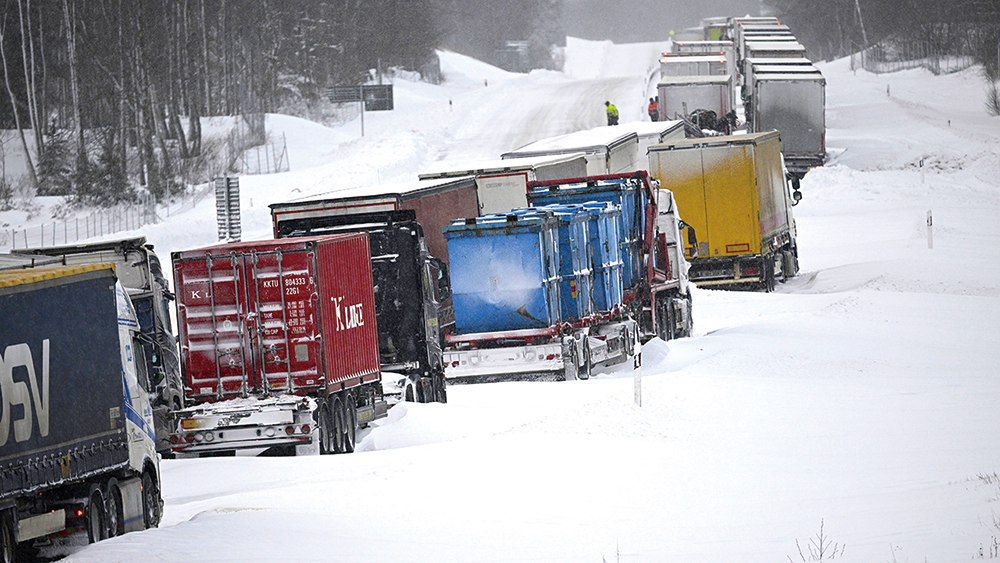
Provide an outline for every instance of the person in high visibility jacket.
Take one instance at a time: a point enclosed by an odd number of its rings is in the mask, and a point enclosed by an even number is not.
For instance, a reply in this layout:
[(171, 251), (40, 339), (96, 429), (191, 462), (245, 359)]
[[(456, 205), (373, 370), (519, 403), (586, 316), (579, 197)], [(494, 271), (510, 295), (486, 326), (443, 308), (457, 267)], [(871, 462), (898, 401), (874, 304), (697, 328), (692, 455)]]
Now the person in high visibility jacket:
[(619, 117), (619, 113), (617, 108), (612, 104), (608, 101), (605, 102), (608, 124), (609, 126), (618, 124)]
[(648, 114), (653, 122), (658, 121), (658, 104), (656, 99), (650, 97), (648, 108)]

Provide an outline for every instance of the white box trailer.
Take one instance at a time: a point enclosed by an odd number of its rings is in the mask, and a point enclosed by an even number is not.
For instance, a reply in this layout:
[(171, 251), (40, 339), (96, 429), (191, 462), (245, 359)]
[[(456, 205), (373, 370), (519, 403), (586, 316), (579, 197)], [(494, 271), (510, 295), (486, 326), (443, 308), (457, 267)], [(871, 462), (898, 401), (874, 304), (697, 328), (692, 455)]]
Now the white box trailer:
[(638, 137), (636, 133), (613, 126), (609, 127), (599, 127), (535, 141), (518, 149), (501, 155), (502, 160), (519, 158), (583, 153), (587, 161), (587, 175), (592, 176), (633, 172), (645, 168), (638, 154)]
[(825, 79), (821, 73), (785, 73), (771, 74), (757, 73), (751, 86), (750, 105), (747, 109), (749, 131), (760, 132), (777, 129), (780, 133), (786, 166), (791, 173), (801, 178), (810, 168), (822, 165), (825, 159)]
[(726, 75), (731, 74), (729, 61), (723, 53), (709, 55), (666, 55), (660, 59), (660, 77), (677, 76), (689, 76)]
[(528, 182), (583, 177), (587, 175), (587, 159), (584, 153), (533, 156), (529, 157), (458, 163), (439, 162), (434, 165), (431, 170), (418, 176), (420, 180), (474, 176), (476, 180), (482, 214), (499, 213), (506, 213), (513, 209), (528, 206), (526, 195)]
[[(797, 59), (806, 58), (806, 48), (801, 44), (796, 41), (746, 41), (743, 53), (742, 51), (741, 72), (745, 78), (749, 69), (747, 60), (758, 58), (780, 58)], [(749, 84), (745, 80), (743, 84)]]
[(752, 84), (753, 75), (756, 71), (756, 67), (762, 66), (803, 67), (815, 69), (812, 61), (804, 57), (788, 58), (764, 57), (757, 57), (745, 59), (743, 68), (744, 72), (742, 81), (743, 89), (742, 93), (744, 98), (749, 94), (749, 85)]
[(714, 111), (718, 117), (725, 116), (734, 106), (733, 75), (725, 76), (691, 76), (662, 78), (657, 87), (659, 99), (658, 109), (660, 121), (665, 121), (689, 115), (695, 110), (700, 109)]
[(736, 51), (734, 43), (728, 40), (720, 41), (677, 41), (673, 43), (671, 53), (675, 55), (714, 55), (721, 54), (725, 56), (727, 60), (727, 74), (736, 75)]

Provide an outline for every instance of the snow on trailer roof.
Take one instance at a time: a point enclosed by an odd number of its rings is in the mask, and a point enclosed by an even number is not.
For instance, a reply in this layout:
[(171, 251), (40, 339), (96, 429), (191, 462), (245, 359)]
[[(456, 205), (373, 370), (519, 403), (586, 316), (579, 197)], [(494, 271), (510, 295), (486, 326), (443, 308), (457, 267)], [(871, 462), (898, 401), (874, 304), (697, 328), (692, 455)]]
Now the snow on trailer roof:
[(804, 53), (806, 50), (804, 46), (796, 41), (762, 41), (748, 40), (746, 43), (746, 50), (751, 53), (755, 51), (759, 52), (763, 51), (768, 52), (772, 51), (789, 52), (799, 52)]
[(661, 137), (684, 127), (684, 122), (679, 120), (667, 120), (658, 122), (644, 121), (638, 121), (628, 122), (613, 126), (605, 126), (605, 128), (633, 132), (640, 138), (656, 136)]
[(749, 64), (754, 65), (762, 65), (766, 64), (771, 65), (783, 65), (781, 66), (804, 65), (813, 66), (813, 62), (809, 59), (804, 57), (749, 57), (744, 60)]
[(812, 82), (821, 81), (825, 85), (825, 78), (820, 72), (812, 73), (789, 73), (785, 72), (773, 73), (759, 73), (755, 72), (754, 77), (754, 82), (771, 81), (801, 81)]
[(684, 76), (662, 77), (657, 86), (693, 85), (710, 84), (725, 84), (732, 81), (732, 75), (702, 75), (698, 76)]
[(810, 73), (822, 74), (820, 69), (811, 64), (807, 65), (791, 65), (769, 64), (752, 64), (753, 68), (753, 72), (755, 76), (761, 74), (780, 74), (784, 73), (793, 74), (812, 74)]
[(567, 163), (586, 156), (584, 152), (575, 152), (575, 153), (540, 155), (506, 159), (499, 159), (479, 161), (469, 161), (452, 163), (445, 161), (440, 161), (431, 166), (431, 170), (418, 176), (421, 180), (462, 176), (495, 174), (531, 170), (541, 166)]
[(366, 186), (359, 186), (308, 195), (282, 203), (271, 204), (270, 208), (291, 206), (326, 200), (354, 198), (363, 198), (376, 196), (397, 197), (405, 198), (417, 194), (422, 191), (436, 191), (453, 187), (458, 188), (475, 182), (475, 177), (470, 175), (464, 175), (460, 177), (439, 178)]
[(672, 54), (661, 57), (659, 62), (662, 64), (681, 63), (717, 62), (726, 63), (727, 57), (723, 52), (716, 54), (693, 54), (689, 55), (683, 54)]
[(597, 127), (550, 138), (538, 140), (513, 151), (501, 155), (502, 159), (557, 152), (592, 152), (601, 150), (605, 151), (632, 142), (637, 142), (637, 134), (633, 132), (623, 131), (609, 127)]

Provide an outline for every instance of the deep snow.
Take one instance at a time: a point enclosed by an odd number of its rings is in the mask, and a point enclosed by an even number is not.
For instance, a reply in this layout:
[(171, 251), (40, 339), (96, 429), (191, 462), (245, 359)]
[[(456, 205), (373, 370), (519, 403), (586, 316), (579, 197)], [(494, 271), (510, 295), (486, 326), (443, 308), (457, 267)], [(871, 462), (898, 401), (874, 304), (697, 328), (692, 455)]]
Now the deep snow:
[[(365, 437), (354, 455), (272, 459), (254, 458), (163, 461), (165, 513), (161, 528), (72, 549), (68, 562), (231, 561), (802, 561), (822, 531), (828, 560), (835, 545), (842, 561), (943, 562), (996, 557), (1000, 533), (1000, 329), (1000, 118), (985, 115), (983, 86), (975, 69), (939, 78), (920, 70), (877, 76), (851, 70), (843, 60), (819, 65), (827, 78), (829, 165), (805, 176), (802, 203), (795, 208), (802, 273), (770, 294), (695, 290), (695, 336), (667, 343), (653, 340), (643, 348), (642, 407), (634, 405), (632, 371), (609, 372), (589, 381), (451, 386), (448, 404), (400, 404)], [(641, 118), (659, 44), (618, 45), (570, 39), (565, 71), (512, 75), (450, 53), (441, 54), (447, 81), (442, 87), (397, 80), (395, 112), (367, 113), (363, 139), (357, 121), (332, 129), (284, 116), (269, 116), (269, 128), (288, 137), (292, 172), (241, 178), (244, 240), (270, 236), (267, 203), (362, 185), (411, 180), (438, 160), (489, 160), (536, 139), (603, 124), (603, 99), (613, 99), (625, 120)], [(162, 253), (214, 242), (214, 209), (210, 198), (193, 211), (141, 230)], [(933, 212), (933, 249), (928, 248), (926, 212)]]

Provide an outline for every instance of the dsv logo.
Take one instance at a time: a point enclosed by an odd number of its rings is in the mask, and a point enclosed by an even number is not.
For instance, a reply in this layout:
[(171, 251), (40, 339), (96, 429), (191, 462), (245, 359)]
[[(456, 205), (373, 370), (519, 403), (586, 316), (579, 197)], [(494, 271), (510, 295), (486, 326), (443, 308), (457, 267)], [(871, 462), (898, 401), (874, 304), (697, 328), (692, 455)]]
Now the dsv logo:
[[(49, 368), (50, 344), (49, 339), (43, 339), (42, 344), (41, 373), (41, 383), (36, 376), (35, 365), (29, 345), (24, 343), (7, 346), (0, 358), (0, 407), (2, 411), (0, 418), (0, 446), (6, 445), (10, 436), (13, 413), (19, 404), (22, 408), (22, 416), (13, 422), (14, 438), (15, 442), (23, 442), (32, 438), (34, 413), (37, 417), (39, 433), (43, 438), (49, 434), (49, 390), (50, 372)], [(15, 373), (27, 374), (27, 382), (14, 379)]]

